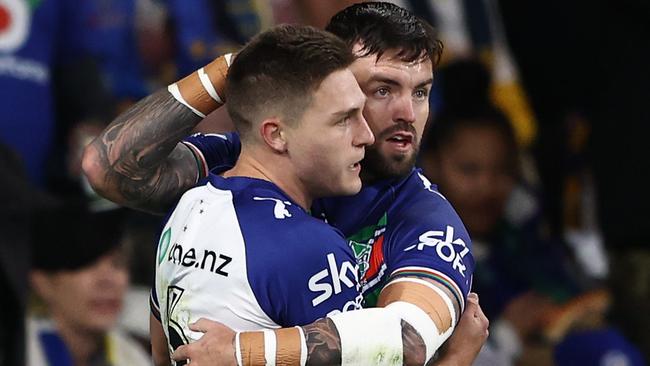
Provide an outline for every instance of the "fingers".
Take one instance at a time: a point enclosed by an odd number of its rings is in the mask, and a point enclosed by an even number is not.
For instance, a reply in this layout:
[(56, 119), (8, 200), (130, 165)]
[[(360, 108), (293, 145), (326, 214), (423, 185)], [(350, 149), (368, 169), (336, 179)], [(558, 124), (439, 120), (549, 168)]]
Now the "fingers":
[(469, 303), (470, 302), (477, 303), (478, 305), (479, 299), (478, 294), (473, 292), (470, 292), (468, 295), (467, 299)]
[(480, 305), (476, 304), (475, 314), (475, 318), (479, 323), (481, 328), (483, 329), (484, 337), (487, 338), (489, 334), (489, 320), (484, 313), (481, 308)]
[(183, 345), (179, 347), (178, 347), (172, 355), (171, 358), (175, 361), (182, 361), (186, 360), (190, 358), (189, 353), (189, 345)]
[(489, 333), (488, 329), (489, 325), (489, 319), (486, 317), (479, 304), (479, 299), (478, 294), (472, 292), (468, 294), (467, 301), (467, 306), (465, 310), (466, 313), (474, 318), (474, 320), (479, 328), (483, 329), (485, 336)]
[(190, 323), (189, 326), (190, 330), (197, 332), (205, 333), (206, 332), (211, 328), (221, 325), (222, 324), (205, 318), (201, 318), (194, 323)]

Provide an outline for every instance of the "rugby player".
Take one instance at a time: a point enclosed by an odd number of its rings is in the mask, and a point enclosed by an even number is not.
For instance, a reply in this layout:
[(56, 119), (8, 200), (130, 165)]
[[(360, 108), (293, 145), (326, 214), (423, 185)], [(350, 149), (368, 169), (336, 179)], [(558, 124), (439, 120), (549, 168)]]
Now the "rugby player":
[[(377, 336), (387, 336), (386, 326), (410, 330), (417, 334), (418, 365), (428, 361), (444, 340), (451, 334), (466, 303), (474, 264), (468, 235), (456, 213), (430, 182), (413, 167), (421, 135), (428, 116), (427, 96), (431, 86), (433, 69), (440, 56), (441, 44), (434, 38), (432, 28), (404, 9), (386, 3), (363, 3), (345, 9), (333, 18), (328, 29), (345, 40), (359, 58), (350, 66), (367, 97), (364, 114), (377, 139), (363, 163), (364, 189), (351, 199), (322, 200), (315, 205), (313, 212), (322, 214), (349, 237), (360, 265), (365, 304), (379, 308), (346, 313), (316, 322), (321, 333), (312, 339), (319, 346), (311, 348), (307, 337), (307, 353), (312, 364), (351, 364), (351, 357), (372, 357), (373, 353), (362, 351)], [(118, 119), (85, 151), (84, 168), (93, 186), (104, 195), (122, 204), (152, 211), (159, 211), (170, 204), (170, 200), (191, 186), (211, 167), (221, 171), (231, 167), (240, 147), (236, 135), (196, 136), (176, 145), (205, 115), (219, 106), (222, 96), (210, 104), (194, 104), (171, 93), (161, 92), (143, 100)], [(406, 348), (409, 343), (393, 336), (392, 344)], [(397, 308), (407, 315), (395, 317), (392, 312)], [(377, 360), (363, 359), (359, 364), (375, 364)]]
[[(365, 146), (373, 142), (374, 138), (362, 114), (365, 97), (348, 67), (354, 59), (345, 43), (332, 34), (309, 27), (288, 25), (274, 28), (257, 36), (241, 51), (229, 70), (228, 83), (233, 89), (229, 95), (228, 112), (235, 123), (242, 142), (241, 156), (235, 166), (221, 177), (213, 173), (183, 195), (165, 224), (158, 249), (155, 286), (152, 296), (152, 312), (155, 317), (151, 322), (152, 346), (156, 364), (169, 365), (169, 352), (194, 339), (187, 324), (201, 316), (218, 320), (240, 331), (277, 328), (308, 324), (318, 319), (344, 311), (360, 309), (362, 300), (359, 290), (355, 257), (344, 237), (330, 226), (308, 214), (312, 201), (325, 195), (355, 194), (361, 189), (360, 166)], [(297, 358), (309, 356), (301, 347), (301, 339), (310, 336), (308, 327), (262, 334), (274, 339), (278, 348), (293, 347)], [(245, 364), (254, 363), (266, 354), (257, 352), (264, 339), (258, 332), (244, 332), (239, 339), (240, 356)], [(176, 91), (186, 103), (200, 107), (201, 100), (192, 92), (204, 89), (197, 73), (176, 84)]]

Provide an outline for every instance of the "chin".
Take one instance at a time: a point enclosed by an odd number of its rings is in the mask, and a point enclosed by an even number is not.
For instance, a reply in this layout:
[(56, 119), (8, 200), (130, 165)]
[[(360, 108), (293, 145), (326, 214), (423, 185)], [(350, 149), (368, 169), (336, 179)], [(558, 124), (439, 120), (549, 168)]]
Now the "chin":
[(117, 322), (118, 316), (108, 315), (96, 315), (90, 324), (88, 324), (88, 328), (99, 332), (104, 332), (110, 330)]
[(357, 181), (342, 185), (331, 195), (334, 196), (349, 196), (357, 194), (360, 190), (361, 190), (362, 186), (360, 179), (357, 179)]
[(366, 152), (366, 158), (363, 162), (363, 167), (371, 175), (377, 179), (383, 179), (400, 178), (408, 175), (415, 165), (416, 155), (414, 152), (406, 154), (389, 154), (375, 150)]

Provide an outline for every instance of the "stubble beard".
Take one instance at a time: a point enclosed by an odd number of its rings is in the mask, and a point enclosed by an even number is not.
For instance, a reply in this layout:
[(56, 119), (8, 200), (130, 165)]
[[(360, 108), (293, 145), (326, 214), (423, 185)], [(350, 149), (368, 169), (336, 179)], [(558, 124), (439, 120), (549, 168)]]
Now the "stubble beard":
[(398, 154), (387, 156), (378, 148), (374, 146), (367, 147), (365, 157), (362, 162), (361, 180), (364, 185), (374, 183), (380, 180), (393, 179), (406, 177), (411, 171), (414, 168), (419, 148), (414, 140), (414, 148), (412, 154)]

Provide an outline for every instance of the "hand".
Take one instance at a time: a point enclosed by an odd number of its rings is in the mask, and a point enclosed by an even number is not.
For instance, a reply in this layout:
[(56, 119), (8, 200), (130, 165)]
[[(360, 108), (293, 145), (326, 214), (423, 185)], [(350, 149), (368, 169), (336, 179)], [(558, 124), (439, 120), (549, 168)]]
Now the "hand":
[(470, 366), (473, 362), (486, 340), (489, 334), (489, 321), (483, 312), (479, 304), (478, 294), (474, 293), (469, 293), (467, 300), (467, 305), (453, 333), (447, 342), (445, 355), (434, 364), (439, 366), (448, 365), (457, 365)]
[(189, 365), (194, 366), (213, 366), (215, 365), (236, 366), (234, 343), (235, 332), (230, 328), (220, 323), (203, 318), (189, 325), (189, 327), (192, 331), (204, 333), (202, 337), (197, 341), (186, 345), (180, 346), (172, 355), (172, 360), (177, 361), (190, 360)]

